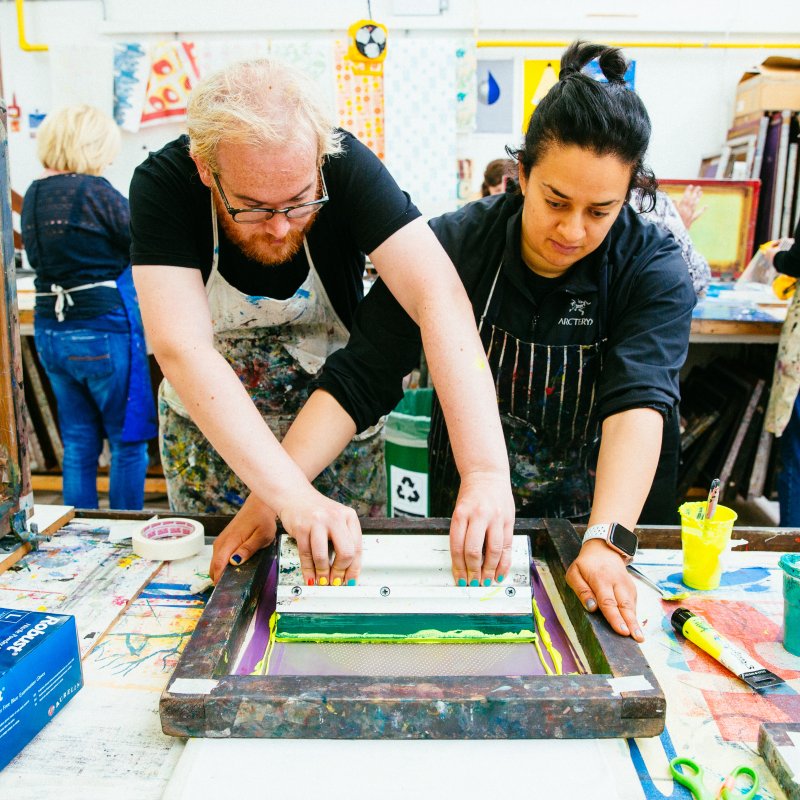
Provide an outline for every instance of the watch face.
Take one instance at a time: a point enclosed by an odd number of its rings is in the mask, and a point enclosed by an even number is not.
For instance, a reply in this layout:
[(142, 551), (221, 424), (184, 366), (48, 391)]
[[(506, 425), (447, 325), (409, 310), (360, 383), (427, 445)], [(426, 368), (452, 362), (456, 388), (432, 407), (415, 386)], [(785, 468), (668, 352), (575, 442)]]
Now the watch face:
[(626, 554), (631, 556), (635, 555), (638, 544), (638, 539), (636, 535), (626, 528), (619, 524), (614, 524), (610, 533), (609, 538), (610, 543)]

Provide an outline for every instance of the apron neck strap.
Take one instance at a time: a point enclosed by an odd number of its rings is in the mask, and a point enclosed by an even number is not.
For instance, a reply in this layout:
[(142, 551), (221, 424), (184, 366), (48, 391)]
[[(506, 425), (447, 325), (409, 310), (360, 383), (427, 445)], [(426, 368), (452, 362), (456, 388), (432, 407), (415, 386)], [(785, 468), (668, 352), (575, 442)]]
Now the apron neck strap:
[(503, 260), (499, 264), (483, 311), (479, 320), (478, 331), (482, 330), (483, 324), (490, 307), (499, 276), (503, 265)]

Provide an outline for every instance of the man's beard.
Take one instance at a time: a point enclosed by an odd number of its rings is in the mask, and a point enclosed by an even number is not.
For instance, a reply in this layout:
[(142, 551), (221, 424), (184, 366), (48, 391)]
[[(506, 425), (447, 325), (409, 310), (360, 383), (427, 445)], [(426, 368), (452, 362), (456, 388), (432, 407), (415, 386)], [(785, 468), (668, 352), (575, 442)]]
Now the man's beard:
[(234, 244), (250, 259), (266, 266), (278, 265), (290, 261), (298, 252), (302, 246), (304, 238), (316, 218), (316, 214), (311, 216), (303, 228), (299, 229), (292, 228), (284, 238), (280, 246), (272, 244), (274, 237), (265, 231), (250, 231), (261, 226), (255, 225), (241, 225), (235, 222), (224, 208), (217, 208), (217, 216), (228, 239)]

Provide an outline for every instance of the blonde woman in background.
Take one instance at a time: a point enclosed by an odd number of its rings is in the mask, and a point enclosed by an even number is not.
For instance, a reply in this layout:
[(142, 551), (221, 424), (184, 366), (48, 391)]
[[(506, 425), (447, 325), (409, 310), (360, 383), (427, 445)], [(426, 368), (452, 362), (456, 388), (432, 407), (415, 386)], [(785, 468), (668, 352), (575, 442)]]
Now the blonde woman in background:
[(37, 136), (37, 153), (45, 171), (26, 191), (22, 214), (22, 231), (28, 260), (36, 272), (35, 343), (57, 401), (59, 423), (63, 446), (63, 502), (81, 508), (98, 507), (96, 483), (99, 454), (107, 437), (111, 452), (109, 505), (116, 509), (139, 509), (143, 507), (144, 481), (148, 461), (147, 440), (156, 435), (155, 414), (142, 328), (129, 266), (129, 209), (127, 200), (101, 175), (119, 153), (120, 135), (115, 123), (100, 110), (87, 105), (63, 108), (47, 116)]

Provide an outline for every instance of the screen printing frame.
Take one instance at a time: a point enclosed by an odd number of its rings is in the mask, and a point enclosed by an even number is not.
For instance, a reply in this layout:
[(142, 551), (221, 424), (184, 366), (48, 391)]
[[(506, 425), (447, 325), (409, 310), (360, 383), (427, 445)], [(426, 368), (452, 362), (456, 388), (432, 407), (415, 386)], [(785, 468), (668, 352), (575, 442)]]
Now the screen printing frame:
[[(580, 550), (580, 537), (568, 520), (517, 520), (514, 533), (530, 535), (533, 554), (546, 559), (561, 599), (592, 673), (579, 675), (379, 677), (375, 676), (242, 676), (228, 674), (240, 648), (277, 551), (275, 544), (239, 567), (227, 567), (179, 661), (159, 704), (164, 733), (183, 737), (467, 739), (516, 738), (598, 738), (658, 736), (664, 729), (666, 704), (664, 694), (636, 641), (615, 634), (599, 613), (588, 614), (566, 583), (565, 572)], [(361, 519), (362, 530), (386, 534), (449, 533), (449, 519)], [(630, 678), (629, 691), (616, 679)]]

